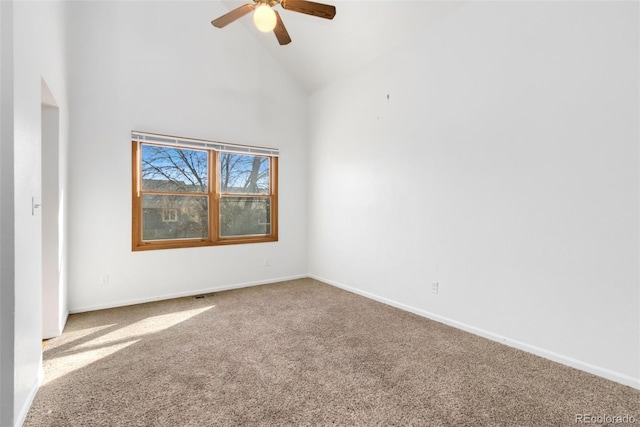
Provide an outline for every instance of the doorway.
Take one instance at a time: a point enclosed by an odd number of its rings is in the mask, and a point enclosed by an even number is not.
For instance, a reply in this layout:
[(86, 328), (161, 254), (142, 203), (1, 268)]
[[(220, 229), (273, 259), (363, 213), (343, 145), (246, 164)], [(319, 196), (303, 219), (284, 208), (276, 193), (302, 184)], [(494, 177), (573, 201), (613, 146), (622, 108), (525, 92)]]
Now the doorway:
[(54, 97), (46, 83), (42, 79), (41, 132), (41, 192), (42, 256), (42, 324), (43, 340), (61, 335), (63, 326), (62, 307), (63, 292), (61, 278), (61, 266), (62, 268), (60, 223), (61, 218), (60, 169), (60, 112)]

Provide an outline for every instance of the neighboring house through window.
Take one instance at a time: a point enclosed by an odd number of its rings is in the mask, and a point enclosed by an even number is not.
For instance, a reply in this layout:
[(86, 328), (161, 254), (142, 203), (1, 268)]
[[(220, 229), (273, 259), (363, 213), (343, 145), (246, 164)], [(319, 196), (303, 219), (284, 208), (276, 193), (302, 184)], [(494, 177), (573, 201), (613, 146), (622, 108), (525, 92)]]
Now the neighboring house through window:
[(132, 250), (159, 249), (277, 241), (277, 180), (278, 150), (136, 132), (132, 132), (133, 148), (133, 179)]

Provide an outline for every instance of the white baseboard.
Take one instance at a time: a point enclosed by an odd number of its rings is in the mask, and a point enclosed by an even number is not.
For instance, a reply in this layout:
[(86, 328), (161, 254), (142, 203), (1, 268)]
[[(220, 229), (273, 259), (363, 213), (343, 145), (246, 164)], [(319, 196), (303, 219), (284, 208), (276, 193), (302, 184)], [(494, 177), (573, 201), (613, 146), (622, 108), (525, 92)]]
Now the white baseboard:
[(24, 423), (37, 393), (44, 379), (44, 372), (41, 359), (37, 377), (27, 397), (27, 398), (23, 404), (14, 424), (15, 427), (21, 427)]
[(57, 337), (61, 335), (62, 331), (61, 329), (55, 328), (57, 329), (53, 329), (43, 330), (42, 337), (42, 339), (49, 339)]
[(309, 275), (309, 277), (328, 284), (391, 306), (404, 310), (456, 328), (491, 340), (544, 358), (571, 367), (584, 371), (609, 380), (640, 390), (640, 378), (633, 377), (585, 362), (562, 355), (551, 351), (500, 335), (420, 309), (401, 303), (324, 278), (313, 275)]
[(64, 313), (60, 320), (58, 328), (54, 329), (43, 330), (43, 339), (49, 339), (57, 337), (61, 335), (63, 331), (67, 321), (69, 314), (68, 310), (66, 313)]
[(61, 334), (63, 330), (64, 331), (70, 312), (67, 310), (63, 315), (60, 321), (60, 326)]
[(291, 276), (250, 282), (246, 282), (196, 290), (167, 294), (155, 297), (148, 297), (136, 299), (120, 301), (115, 303), (76, 307), (68, 309), (71, 314), (132, 305), (170, 299), (193, 296), (203, 294), (243, 288), (248, 287), (281, 282), (309, 277), (306, 273), (301, 275)]

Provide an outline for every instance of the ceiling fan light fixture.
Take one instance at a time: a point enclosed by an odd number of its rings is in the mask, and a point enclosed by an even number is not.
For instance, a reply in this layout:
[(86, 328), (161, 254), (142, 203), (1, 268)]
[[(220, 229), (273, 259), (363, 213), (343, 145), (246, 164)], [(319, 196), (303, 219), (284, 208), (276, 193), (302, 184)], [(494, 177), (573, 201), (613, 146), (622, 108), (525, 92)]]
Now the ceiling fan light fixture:
[(254, 23), (258, 30), (265, 33), (273, 31), (276, 25), (277, 21), (276, 15), (273, 9), (269, 5), (265, 3), (260, 3), (255, 9), (253, 19)]

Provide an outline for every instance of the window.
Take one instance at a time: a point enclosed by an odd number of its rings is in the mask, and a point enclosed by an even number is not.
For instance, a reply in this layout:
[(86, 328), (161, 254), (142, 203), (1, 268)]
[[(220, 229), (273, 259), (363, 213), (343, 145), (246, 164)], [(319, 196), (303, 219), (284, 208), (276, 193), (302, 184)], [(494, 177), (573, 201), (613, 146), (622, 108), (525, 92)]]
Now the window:
[(177, 222), (177, 210), (175, 209), (163, 209), (162, 214), (163, 218), (163, 222)]
[(133, 150), (132, 250), (160, 249), (277, 241), (277, 150), (171, 137), (133, 132)]

